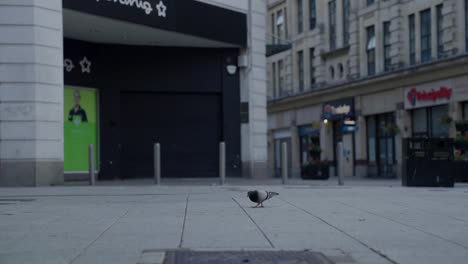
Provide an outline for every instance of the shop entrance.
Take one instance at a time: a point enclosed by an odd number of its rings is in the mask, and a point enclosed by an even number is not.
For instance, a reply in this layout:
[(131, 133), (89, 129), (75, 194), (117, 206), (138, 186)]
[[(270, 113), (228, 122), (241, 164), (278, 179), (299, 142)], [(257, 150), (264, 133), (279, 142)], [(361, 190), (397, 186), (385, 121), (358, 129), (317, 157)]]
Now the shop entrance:
[(161, 145), (161, 169), (162, 177), (170, 178), (216, 177), (218, 173), (218, 145), (221, 139), (221, 103), (219, 93), (169, 93), (147, 92), (120, 92), (120, 115), (121, 123), (120, 138), (121, 142), (119, 147), (121, 162), (121, 178), (138, 178), (153, 177), (153, 144), (158, 141)]
[(368, 140), (369, 174), (371, 176), (385, 178), (392, 178), (396, 177), (396, 174), (394, 166), (396, 161), (395, 154), (395, 118), (394, 113), (388, 113), (368, 117), (367, 122), (368, 123), (367, 128)]

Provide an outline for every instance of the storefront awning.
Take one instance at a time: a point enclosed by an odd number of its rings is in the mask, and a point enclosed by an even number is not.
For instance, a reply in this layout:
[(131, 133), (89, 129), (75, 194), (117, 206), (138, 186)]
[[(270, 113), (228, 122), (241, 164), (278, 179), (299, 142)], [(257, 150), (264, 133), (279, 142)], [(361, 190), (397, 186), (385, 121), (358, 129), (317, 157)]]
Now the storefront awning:
[(63, 9), (64, 33), (65, 37), (93, 42), (135, 45), (202, 47), (245, 47), (247, 42), (247, 19), (246, 14), (192, 0), (124, 0), (120, 1), (108, 0), (63, 0)]

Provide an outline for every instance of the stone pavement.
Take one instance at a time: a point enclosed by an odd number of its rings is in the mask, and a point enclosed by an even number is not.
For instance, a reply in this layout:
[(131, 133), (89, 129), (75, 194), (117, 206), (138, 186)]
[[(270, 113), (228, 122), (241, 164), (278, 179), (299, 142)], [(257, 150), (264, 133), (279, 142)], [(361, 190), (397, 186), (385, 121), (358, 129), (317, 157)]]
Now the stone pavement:
[[(245, 250), (250, 251), (307, 250), (322, 253), (335, 263), (366, 263), (370, 264), (399, 263), (468, 263), (468, 184), (458, 184), (453, 188), (413, 188), (401, 187), (398, 181), (345, 181), (345, 186), (338, 186), (332, 179), (328, 181), (291, 181), (289, 185), (283, 186), (276, 181), (262, 181), (229, 180), (226, 186), (212, 185), (212, 180), (202, 181), (185, 180), (180, 185), (167, 180), (163, 186), (150, 185), (151, 181), (134, 182), (119, 186), (118, 182), (102, 183), (98, 186), (72, 186), (25, 188), (0, 188), (0, 264), (34, 263), (61, 264), (108, 263), (117, 264), (162, 263), (165, 251), (173, 249), (188, 249), (199, 251)], [(279, 192), (279, 196), (267, 201), (264, 208), (251, 208), (252, 204), (246, 196), (246, 191), (258, 187)]]

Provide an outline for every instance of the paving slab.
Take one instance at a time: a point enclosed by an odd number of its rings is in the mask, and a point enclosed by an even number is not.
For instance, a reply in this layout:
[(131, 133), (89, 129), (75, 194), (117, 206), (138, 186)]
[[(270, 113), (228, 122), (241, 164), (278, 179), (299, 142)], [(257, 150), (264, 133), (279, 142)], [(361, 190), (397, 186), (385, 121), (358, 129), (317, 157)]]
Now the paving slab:
[[(270, 251), (275, 252), (283, 250), (321, 252), (334, 263), (395, 264), (434, 263), (465, 263), (468, 256), (468, 184), (458, 184), (453, 188), (406, 188), (396, 181), (345, 181), (345, 186), (338, 186), (333, 181), (295, 181), (285, 187), (275, 181), (248, 181), (234, 180), (225, 186), (217, 186), (209, 180), (198, 182), (191, 180), (179, 183), (168, 181), (167, 185), (159, 186), (150, 185), (145, 181), (123, 186), (115, 184), (94, 186), (70, 186), (27, 188), (0, 188), (0, 263), (12, 264), (23, 263), (120, 263), (161, 264), (167, 251), (175, 250), (210, 251), (218, 252), (231, 251)], [(265, 208), (254, 208), (246, 196), (247, 190), (259, 188), (280, 192), (279, 196), (265, 202)]]

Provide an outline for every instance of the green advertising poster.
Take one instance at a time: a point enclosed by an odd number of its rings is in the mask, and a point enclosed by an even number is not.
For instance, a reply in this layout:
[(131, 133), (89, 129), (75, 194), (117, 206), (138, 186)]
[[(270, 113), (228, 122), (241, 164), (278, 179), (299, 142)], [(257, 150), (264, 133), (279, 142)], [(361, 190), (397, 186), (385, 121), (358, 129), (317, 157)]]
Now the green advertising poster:
[(64, 94), (64, 170), (67, 172), (84, 172), (89, 170), (88, 151), (88, 146), (93, 143), (94, 149), (95, 168), (99, 168), (98, 164), (98, 134), (97, 94), (97, 90), (84, 88), (65, 87)]

